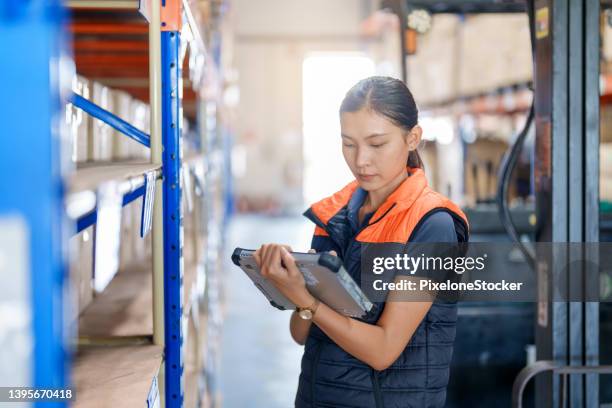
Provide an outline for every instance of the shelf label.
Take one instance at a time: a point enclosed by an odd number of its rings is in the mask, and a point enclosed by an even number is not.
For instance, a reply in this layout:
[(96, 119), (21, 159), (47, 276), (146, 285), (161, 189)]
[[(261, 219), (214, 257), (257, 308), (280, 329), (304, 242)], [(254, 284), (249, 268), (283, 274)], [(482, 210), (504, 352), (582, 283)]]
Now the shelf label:
[(155, 199), (156, 179), (155, 171), (145, 173), (145, 192), (143, 196), (143, 200), (141, 216), (141, 224), (140, 233), (141, 239), (145, 237), (151, 229), (152, 227), (153, 208)]
[(147, 399), (147, 407), (150, 408), (160, 408), (159, 390), (157, 382), (157, 377), (153, 377), (151, 385)]
[(204, 189), (205, 171), (204, 164), (200, 162), (201, 163), (197, 163), (193, 171), (194, 180), (195, 188), (195, 193), (198, 197), (202, 197), (204, 194)]

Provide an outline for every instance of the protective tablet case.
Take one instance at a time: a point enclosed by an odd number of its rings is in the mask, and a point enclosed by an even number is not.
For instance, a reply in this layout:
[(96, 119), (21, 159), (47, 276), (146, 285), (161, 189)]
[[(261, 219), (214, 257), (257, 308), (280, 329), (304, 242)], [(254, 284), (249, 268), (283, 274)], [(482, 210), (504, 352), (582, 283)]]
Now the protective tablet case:
[[(347, 316), (362, 318), (372, 311), (373, 305), (345, 269), (340, 258), (327, 253), (320, 254), (292, 252), (297, 265), (304, 277), (307, 288), (313, 295), (333, 309)], [(260, 275), (259, 269), (253, 256), (254, 250), (236, 248), (232, 255), (232, 261), (243, 270), (259, 290), (263, 293), (273, 306), (281, 310), (294, 309), (295, 305), (277, 290), (275, 286)]]

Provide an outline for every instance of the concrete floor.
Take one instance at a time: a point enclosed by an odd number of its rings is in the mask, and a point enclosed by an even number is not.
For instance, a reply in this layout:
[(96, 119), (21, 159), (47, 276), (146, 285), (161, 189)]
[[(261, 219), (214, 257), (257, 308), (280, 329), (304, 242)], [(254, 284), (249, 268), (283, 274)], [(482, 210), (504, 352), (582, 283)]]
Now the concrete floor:
[(256, 249), (262, 244), (271, 242), (287, 244), (297, 251), (306, 251), (310, 246), (314, 224), (302, 216), (280, 218), (251, 215), (236, 215), (230, 222), (227, 233), (226, 245), (224, 286), (226, 303), (222, 334), (222, 345), (219, 374), (222, 408), (288, 408), (293, 406), (300, 370), (300, 363), (303, 347), (296, 344), (292, 339), (289, 332), (290, 311), (280, 311), (272, 307), (241, 270), (232, 263), (230, 257), (234, 248), (240, 246), (244, 248)]

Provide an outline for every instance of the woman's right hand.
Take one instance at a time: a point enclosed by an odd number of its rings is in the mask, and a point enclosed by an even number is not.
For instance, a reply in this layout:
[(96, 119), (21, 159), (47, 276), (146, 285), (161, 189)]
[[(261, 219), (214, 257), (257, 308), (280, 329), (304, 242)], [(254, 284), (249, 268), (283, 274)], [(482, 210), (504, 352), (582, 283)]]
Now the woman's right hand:
[[(292, 314), (290, 321), (290, 332), (294, 340), (300, 345), (304, 345), (310, 329), (312, 322), (311, 320), (304, 320), (298, 316), (297, 312), (295, 310)], [(308, 253), (316, 253), (316, 250), (312, 248), (308, 250)], [(332, 250), (328, 252), (335, 256), (337, 256), (336, 252)]]

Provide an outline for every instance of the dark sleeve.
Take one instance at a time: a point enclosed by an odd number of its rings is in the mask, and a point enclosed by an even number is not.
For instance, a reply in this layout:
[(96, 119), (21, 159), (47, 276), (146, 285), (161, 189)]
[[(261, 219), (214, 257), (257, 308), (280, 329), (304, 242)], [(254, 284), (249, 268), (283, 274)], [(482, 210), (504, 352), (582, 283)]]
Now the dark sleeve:
[(440, 242), (457, 243), (457, 238), (453, 218), (447, 211), (438, 211), (425, 217), (415, 231), (413, 232), (411, 242)]
[[(457, 243), (458, 241), (453, 218), (447, 211), (438, 211), (425, 217), (413, 232), (409, 241), (404, 248), (404, 253), (414, 258), (423, 257), (439, 257), (444, 258), (454, 246), (452, 244)], [(420, 268), (416, 271), (412, 271), (408, 272), (404, 270), (397, 271), (400, 275), (421, 276), (434, 277), (427, 268)]]

